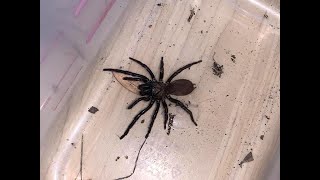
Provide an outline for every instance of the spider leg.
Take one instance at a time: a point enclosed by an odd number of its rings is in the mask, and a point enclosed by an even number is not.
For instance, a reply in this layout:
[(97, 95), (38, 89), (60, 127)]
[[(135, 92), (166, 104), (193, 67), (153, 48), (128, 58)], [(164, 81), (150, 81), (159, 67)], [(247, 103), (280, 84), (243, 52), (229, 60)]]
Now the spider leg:
[(154, 100), (152, 100), (148, 106), (137, 114), (127, 128), (123, 134), (120, 138), (120, 140), (124, 138), (129, 132), (130, 130), (141, 116), (142, 115), (146, 113), (153, 105), (154, 104)]
[(164, 100), (163, 98), (162, 103), (164, 110), (164, 129), (166, 129), (166, 125), (168, 121), (168, 107), (165, 101), (165, 98)]
[(180, 68), (171, 75), (166, 82), (168, 83), (171, 82), (172, 79), (184, 70), (191, 67), (192, 66), (201, 62), (203, 61), (201, 60), (199, 61), (197, 61), (186, 65)]
[(148, 131), (145, 137), (147, 139), (151, 131), (155, 120), (159, 110), (160, 106), (160, 102), (158, 100), (156, 103), (156, 109), (155, 109), (153, 114), (152, 117), (151, 121), (148, 128)]
[(160, 70), (159, 81), (162, 82), (163, 81), (164, 71), (164, 66), (163, 57), (161, 57), (160, 66)]
[(126, 71), (118, 69), (105, 68), (105, 69), (102, 70), (104, 71), (108, 71), (120, 73), (133, 76), (134, 77), (138, 77), (142, 79), (145, 79), (146, 81), (150, 81), (146, 76), (139, 74), (128, 71)]
[(130, 104), (127, 108), (127, 109), (131, 109), (132, 108), (138, 103), (143, 100), (145, 101), (149, 101), (150, 99), (150, 97), (141, 97), (137, 99)]
[(148, 80), (137, 77), (123, 77), (123, 80), (132, 81), (141, 81), (147, 83), (148, 81)]
[(155, 81), (155, 77), (153, 73), (147, 65), (136, 59), (129, 57), (129, 59), (137, 63), (145, 69), (147, 70), (147, 71), (150, 75), (153, 81), (154, 79)]
[(193, 116), (192, 112), (180, 101), (169, 96), (166, 97), (172, 102), (179, 106), (189, 114), (192, 122), (197, 126), (197, 124), (194, 119)]

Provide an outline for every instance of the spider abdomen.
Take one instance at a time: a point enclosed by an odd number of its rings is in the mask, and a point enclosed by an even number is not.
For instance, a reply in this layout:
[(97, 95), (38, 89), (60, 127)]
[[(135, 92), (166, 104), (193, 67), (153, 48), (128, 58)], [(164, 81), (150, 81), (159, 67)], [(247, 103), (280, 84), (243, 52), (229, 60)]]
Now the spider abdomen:
[(166, 87), (166, 93), (169, 94), (179, 96), (184, 96), (190, 94), (195, 88), (194, 84), (190, 81), (185, 79), (179, 79), (169, 83)]

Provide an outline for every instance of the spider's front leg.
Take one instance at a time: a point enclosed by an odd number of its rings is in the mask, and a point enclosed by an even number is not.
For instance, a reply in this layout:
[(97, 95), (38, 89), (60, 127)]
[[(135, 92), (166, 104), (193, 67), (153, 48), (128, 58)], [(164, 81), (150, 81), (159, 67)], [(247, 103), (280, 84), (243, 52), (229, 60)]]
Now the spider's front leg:
[(162, 82), (163, 81), (164, 73), (164, 66), (163, 57), (161, 57), (160, 64), (160, 68), (159, 81)]
[(108, 71), (120, 73), (128, 75), (135, 77), (140, 78), (146, 81), (150, 81), (146, 76), (139, 74), (128, 71), (123, 70), (119, 69), (106, 68), (102, 70), (104, 71)]
[(188, 68), (189, 68), (194, 65), (202, 62), (202, 60), (197, 61), (192, 63), (190, 63), (180, 68), (176, 71), (168, 78), (166, 82), (169, 83), (170, 83), (172, 79), (184, 70)]

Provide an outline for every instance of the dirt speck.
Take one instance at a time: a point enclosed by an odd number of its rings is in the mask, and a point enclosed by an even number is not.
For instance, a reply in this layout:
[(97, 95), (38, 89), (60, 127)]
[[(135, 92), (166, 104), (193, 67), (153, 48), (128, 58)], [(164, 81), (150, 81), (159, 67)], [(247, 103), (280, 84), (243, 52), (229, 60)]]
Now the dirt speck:
[(195, 14), (195, 13), (194, 9), (191, 9), (190, 12), (190, 14), (187, 20), (189, 22), (190, 22), (192, 18)]
[(88, 111), (93, 114), (95, 114), (98, 110), (99, 112), (99, 109), (93, 106), (88, 110)]
[(168, 128), (167, 135), (169, 135), (171, 131), (171, 128), (173, 124), (173, 120), (176, 115), (174, 115), (170, 113), (169, 112), (169, 117)]
[(141, 120), (141, 124), (142, 124), (146, 121), (144, 120), (145, 119)]
[(119, 155), (115, 160), (116, 161), (118, 161), (120, 159)]
[(265, 115), (265, 116), (269, 121), (270, 117), (269, 116)]
[(261, 135), (260, 138), (262, 141), (264, 139), (264, 135)]
[(128, 159), (128, 156), (126, 154), (125, 159)]
[(162, 3), (158, 3), (157, 6), (162, 6)]
[(249, 152), (245, 157), (240, 163), (239, 165), (242, 169), (242, 164), (245, 163), (250, 162), (254, 160), (252, 153), (253, 152)]
[(213, 72), (213, 74), (219, 77), (220, 79), (221, 77), (222, 72), (223, 74), (223, 65), (219, 65), (218, 63), (214, 61), (213, 64), (212, 68)]
[(235, 62), (236, 56), (235, 55), (231, 55), (231, 59), (234, 64)]
[(268, 16), (267, 14), (266, 14), (264, 14), (264, 18), (266, 18), (267, 20)]
[(147, 26), (150, 28), (153, 26), (151, 25)]
[(201, 30), (200, 33), (203, 34), (203, 30)]

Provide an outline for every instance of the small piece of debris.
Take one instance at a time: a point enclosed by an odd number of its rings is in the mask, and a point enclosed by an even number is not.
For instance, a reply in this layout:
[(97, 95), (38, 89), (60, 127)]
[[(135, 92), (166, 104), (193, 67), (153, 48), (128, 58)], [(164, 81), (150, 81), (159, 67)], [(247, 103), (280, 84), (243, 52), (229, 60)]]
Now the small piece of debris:
[(265, 116), (269, 121), (270, 117), (269, 116), (265, 115)]
[(250, 162), (254, 160), (252, 153), (251, 151), (250, 153), (248, 153), (245, 157), (240, 163), (241, 164), (239, 164), (242, 169), (242, 164), (245, 163)]
[(261, 135), (260, 138), (262, 141), (264, 139), (264, 135)]
[(158, 3), (157, 6), (162, 6), (162, 3)]
[(99, 112), (99, 109), (93, 106), (88, 110), (88, 111), (93, 114), (95, 114), (98, 110)]
[(128, 159), (128, 156), (126, 154), (125, 159)]
[(206, 21), (207, 20), (204, 20), (204, 24)]
[(115, 160), (116, 161), (120, 159), (119, 155)]
[(265, 13), (264, 16), (267, 20), (268, 16), (267, 13), (266, 15)]
[(144, 118), (143, 120), (141, 120), (142, 125), (145, 121)]
[(174, 115), (170, 113), (169, 112), (169, 117), (168, 128), (167, 135), (169, 135), (171, 131), (171, 128), (173, 124), (173, 120), (175, 116), (176, 115)]
[(150, 28), (153, 26), (151, 25), (147, 26)]
[(203, 30), (201, 30), (200, 33), (203, 34)]
[(231, 58), (232, 62), (236, 63), (235, 62), (236, 56), (235, 55), (231, 55)]
[(219, 77), (220, 79), (221, 77), (222, 72), (223, 74), (223, 65), (219, 65), (218, 63), (214, 62), (212, 68), (214, 76), (215, 75)]
[(195, 13), (194, 9), (191, 9), (190, 12), (190, 14), (187, 20), (189, 21), (187, 22), (190, 22), (192, 18), (195, 14)]

